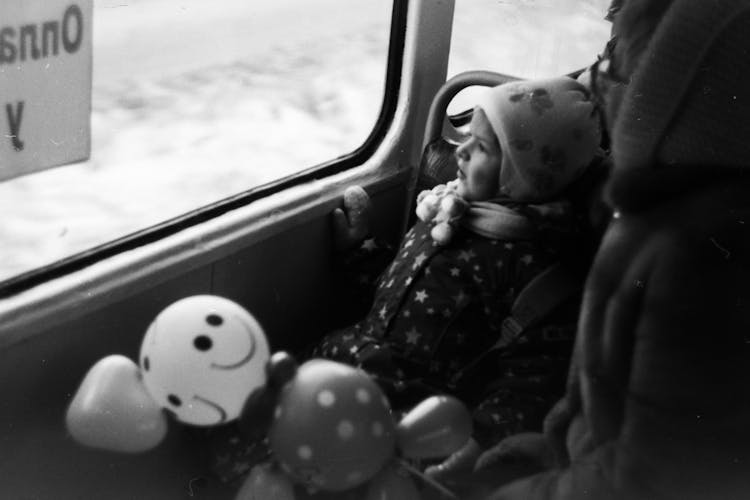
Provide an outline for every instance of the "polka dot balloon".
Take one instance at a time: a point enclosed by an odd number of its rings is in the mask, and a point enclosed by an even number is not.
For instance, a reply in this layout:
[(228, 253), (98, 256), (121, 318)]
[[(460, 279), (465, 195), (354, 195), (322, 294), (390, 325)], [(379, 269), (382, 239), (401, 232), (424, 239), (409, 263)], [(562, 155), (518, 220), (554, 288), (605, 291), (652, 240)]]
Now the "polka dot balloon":
[(381, 390), (373, 380), (361, 370), (343, 364), (321, 359), (313, 359), (301, 365), (292, 381), (286, 385), (280, 394), (269, 432), (269, 443), (276, 458), (285, 470), (298, 481), (328, 491), (340, 491), (352, 488), (369, 480), (395, 455), (395, 426), (388, 402)]

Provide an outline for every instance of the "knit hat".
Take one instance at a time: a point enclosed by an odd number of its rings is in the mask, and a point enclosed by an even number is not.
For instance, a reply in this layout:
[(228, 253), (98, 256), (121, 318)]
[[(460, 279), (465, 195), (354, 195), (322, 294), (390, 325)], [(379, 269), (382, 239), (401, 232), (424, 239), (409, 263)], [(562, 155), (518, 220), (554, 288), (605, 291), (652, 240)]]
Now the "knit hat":
[[(662, 13), (650, 20), (655, 27), (625, 91), (612, 128), (612, 151), (615, 167), (608, 188), (609, 199), (617, 208), (634, 210), (722, 176), (750, 170), (750, 2), (743, 0), (672, 0)], [(646, 13), (647, 3), (625, 2), (614, 25), (622, 42), (635, 33), (636, 25)], [(624, 53), (632, 58), (640, 55)]]
[(557, 195), (579, 176), (594, 158), (600, 144), (600, 133), (599, 120), (586, 88), (575, 80), (568, 77), (512, 82), (488, 89), (480, 95), (477, 104), (485, 113), (502, 149), (502, 168), (500, 192), (518, 201), (545, 201)]

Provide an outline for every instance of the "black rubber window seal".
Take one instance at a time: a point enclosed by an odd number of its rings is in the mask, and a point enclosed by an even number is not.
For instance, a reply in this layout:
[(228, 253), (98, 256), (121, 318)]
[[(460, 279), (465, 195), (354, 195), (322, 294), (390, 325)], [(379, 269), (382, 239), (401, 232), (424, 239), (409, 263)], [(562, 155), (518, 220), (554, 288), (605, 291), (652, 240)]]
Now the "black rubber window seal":
[(362, 145), (353, 152), (266, 184), (255, 187), (243, 192), (189, 212), (169, 220), (38, 268), (0, 282), (0, 299), (9, 297), (31, 288), (79, 270), (118, 254), (156, 241), (288, 188), (297, 185), (332, 175), (362, 164), (372, 155), (384, 138), (394, 118), (398, 100), (405, 42), (408, 0), (394, 0), (391, 21), (383, 100), (380, 112), (372, 131)]

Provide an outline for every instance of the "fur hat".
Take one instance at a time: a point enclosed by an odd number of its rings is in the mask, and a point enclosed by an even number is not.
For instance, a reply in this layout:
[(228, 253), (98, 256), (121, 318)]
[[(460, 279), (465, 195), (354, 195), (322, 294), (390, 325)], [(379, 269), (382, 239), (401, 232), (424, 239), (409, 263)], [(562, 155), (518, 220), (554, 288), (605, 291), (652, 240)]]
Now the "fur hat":
[(502, 152), (503, 180), (499, 192), (519, 201), (545, 201), (557, 195), (579, 176), (593, 159), (599, 147), (601, 135), (599, 120), (586, 88), (574, 79), (567, 77), (512, 82), (488, 89), (480, 95), (477, 104), (485, 113), (498, 139)]
[(612, 127), (612, 152), (615, 166), (608, 190), (611, 202), (620, 209), (632, 209), (662, 200), (691, 186), (704, 185), (708, 179), (707, 166), (712, 172), (711, 179), (750, 169), (750, 28), (750, 2), (743, 0), (664, 0), (656, 4), (641, 0), (624, 2), (615, 19), (614, 29), (618, 35), (622, 60), (637, 61), (619, 106)]

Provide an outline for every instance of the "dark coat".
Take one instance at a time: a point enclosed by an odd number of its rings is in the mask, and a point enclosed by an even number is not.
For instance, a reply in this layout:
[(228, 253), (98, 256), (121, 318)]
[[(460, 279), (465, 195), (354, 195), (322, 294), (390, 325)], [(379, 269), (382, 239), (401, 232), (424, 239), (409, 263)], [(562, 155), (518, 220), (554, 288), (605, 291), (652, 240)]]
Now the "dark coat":
[(606, 233), (587, 283), (566, 398), (547, 419), (547, 436), (557, 463), (553, 469), (499, 490), (491, 499), (557, 500), (590, 499), (738, 499), (750, 496), (750, 478), (745, 468), (750, 458), (750, 231), (750, 186), (737, 180), (720, 182), (636, 212), (620, 214)]

